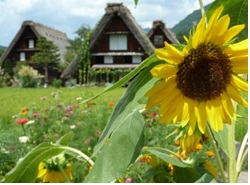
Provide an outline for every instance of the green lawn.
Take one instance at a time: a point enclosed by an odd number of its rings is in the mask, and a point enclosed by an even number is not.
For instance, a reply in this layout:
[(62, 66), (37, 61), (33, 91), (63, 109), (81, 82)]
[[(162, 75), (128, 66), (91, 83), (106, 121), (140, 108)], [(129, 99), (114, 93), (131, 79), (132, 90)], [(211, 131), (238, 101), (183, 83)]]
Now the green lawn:
[[(60, 99), (65, 103), (69, 103), (76, 102), (76, 97), (82, 97), (82, 101), (83, 100), (87, 99), (97, 94), (102, 91), (105, 87), (88, 87), (84, 88), (61, 88), (57, 89), (53, 88), (49, 88), (45, 89), (46, 88), (0, 88), (0, 105), (1, 109), (0, 114), (0, 123), (5, 122), (9, 122), (10, 118), (14, 115), (18, 114), (22, 107), (28, 107), (34, 104), (38, 105), (42, 102), (41, 98), (43, 97), (52, 98), (52, 93), (57, 91), (60, 92)], [(96, 103), (103, 101), (110, 101), (117, 102), (121, 97), (125, 91), (125, 88), (119, 88), (112, 91), (113, 92), (108, 92), (104, 94), (100, 97), (95, 100)]]

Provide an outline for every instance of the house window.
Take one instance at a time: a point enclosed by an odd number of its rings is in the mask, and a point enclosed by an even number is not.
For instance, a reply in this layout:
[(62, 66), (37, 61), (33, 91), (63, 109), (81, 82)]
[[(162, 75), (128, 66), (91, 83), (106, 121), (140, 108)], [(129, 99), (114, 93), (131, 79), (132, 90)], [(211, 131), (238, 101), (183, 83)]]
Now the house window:
[(20, 61), (25, 61), (26, 59), (26, 57), (25, 52), (21, 52), (20, 55)]
[(28, 48), (34, 48), (34, 40), (32, 39), (30, 39), (28, 43)]
[(154, 38), (154, 43), (155, 47), (163, 47), (164, 46), (163, 35), (155, 35)]
[(111, 56), (105, 56), (104, 59), (104, 64), (113, 64), (113, 57)]
[(141, 62), (141, 56), (133, 56), (132, 61), (133, 64), (137, 64)]
[(109, 49), (112, 50), (127, 50), (127, 35), (110, 35)]

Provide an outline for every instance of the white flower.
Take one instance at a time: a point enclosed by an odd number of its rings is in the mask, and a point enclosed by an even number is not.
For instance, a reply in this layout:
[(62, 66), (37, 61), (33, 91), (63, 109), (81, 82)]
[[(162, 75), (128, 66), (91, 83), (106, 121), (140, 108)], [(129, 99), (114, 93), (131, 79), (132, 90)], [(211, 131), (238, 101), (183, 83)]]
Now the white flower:
[(10, 152), (4, 148), (1, 148), (1, 153), (6, 154), (8, 154)]
[(71, 129), (75, 129), (76, 126), (75, 125), (71, 125), (70, 127)]
[(35, 123), (35, 121), (34, 120), (30, 120), (25, 124), (28, 125)]
[(82, 99), (82, 97), (77, 97), (76, 99), (77, 101), (81, 101)]
[(19, 138), (19, 142), (21, 143), (25, 143), (30, 139), (26, 136), (22, 136), (20, 137)]

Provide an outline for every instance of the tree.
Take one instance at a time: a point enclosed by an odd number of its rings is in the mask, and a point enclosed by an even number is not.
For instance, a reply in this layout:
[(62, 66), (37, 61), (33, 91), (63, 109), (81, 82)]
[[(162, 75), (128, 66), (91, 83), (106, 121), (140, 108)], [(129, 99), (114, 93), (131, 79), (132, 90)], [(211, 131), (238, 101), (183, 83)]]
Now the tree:
[(40, 37), (37, 42), (37, 48), (40, 50), (32, 56), (32, 63), (37, 64), (42, 67), (44, 68), (45, 84), (47, 85), (49, 80), (48, 79), (49, 73), (48, 71), (49, 67), (56, 67), (57, 69), (59, 62), (59, 56), (58, 52), (59, 50), (57, 46), (53, 44), (53, 42), (48, 40), (44, 37)]
[(65, 60), (69, 63), (71, 62), (76, 55), (80, 52), (83, 42), (90, 31), (91, 30), (89, 26), (86, 26), (82, 25), (76, 32), (75, 30), (75, 34), (77, 34), (77, 36), (73, 39), (75, 40), (69, 40), (70, 44), (70, 47), (67, 48), (67, 51), (64, 57), (65, 57)]

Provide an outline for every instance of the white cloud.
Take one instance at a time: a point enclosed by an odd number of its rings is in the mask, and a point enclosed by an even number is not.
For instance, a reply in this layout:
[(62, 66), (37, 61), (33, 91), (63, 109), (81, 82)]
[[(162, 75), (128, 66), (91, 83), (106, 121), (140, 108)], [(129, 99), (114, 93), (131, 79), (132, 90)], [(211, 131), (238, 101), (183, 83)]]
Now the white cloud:
[[(58, 29), (67, 34), (70, 39), (74, 39), (74, 32), (84, 24), (93, 28), (105, 12), (105, 7), (108, 2), (116, 2), (113, 0), (42, 0), (0, 0), (0, 45), (8, 46), (16, 34), (24, 20), (30, 20)], [(163, 0), (140, 0), (136, 8), (135, 9), (134, 0), (117, 0), (128, 7), (136, 20), (143, 28), (152, 26), (152, 21), (157, 20), (163, 20), (169, 29), (186, 17), (190, 13), (199, 7), (198, 0), (173, 0), (169, 1)], [(204, 0), (204, 5), (214, 1), (212, 0)]]

